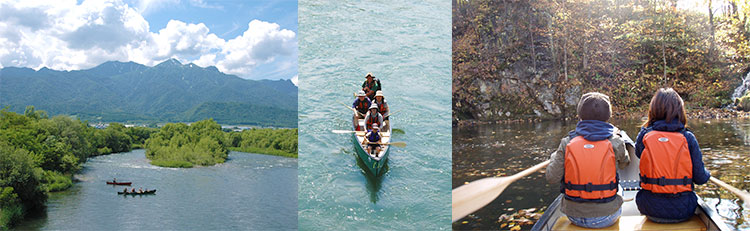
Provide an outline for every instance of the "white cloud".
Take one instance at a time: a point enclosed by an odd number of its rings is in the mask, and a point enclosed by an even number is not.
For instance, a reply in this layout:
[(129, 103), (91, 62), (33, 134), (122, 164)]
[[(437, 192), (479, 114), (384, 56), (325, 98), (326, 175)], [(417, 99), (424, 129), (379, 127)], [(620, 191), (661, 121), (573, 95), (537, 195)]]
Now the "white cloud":
[[(184, 63), (192, 62), (200, 66), (216, 66), (220, 71), (248, 78), (254, 69), (260, 65), (271, 63), (278, 58), (296, 56), (297, 50), (296, 34), (292, 31), (280, 28), (278, 24), (254, 20), (248, 23), (248, 29), (240, 36), (227, 40), (218, 37), (203, 23), (195, 24), (172, 20), (156, 33), (150, 32), (149, 24), (141, 14), (147, 10), (174, 0), (149, 0), (140, 1), (137, 8), (133, 8), (118, 0), (87, 0), (78, 5), (75, 0), (56, 1), (13, 1), (0, 3), (0, 67), (17, 66), (36, 68), (47, 67), (60, 70), (71, 70), (91, 68), (103, 62), (112, 60), (131, 61), (148, 65), (154, 65), (170, 58), (175, 58)], [(206, 3), (192, 0), (191, 4), (198, 5)]]
[(298, 84), (298, 75), (295, 75), (295, 76), (291, 78), (292, 83), (296, 86), (300, 86)]

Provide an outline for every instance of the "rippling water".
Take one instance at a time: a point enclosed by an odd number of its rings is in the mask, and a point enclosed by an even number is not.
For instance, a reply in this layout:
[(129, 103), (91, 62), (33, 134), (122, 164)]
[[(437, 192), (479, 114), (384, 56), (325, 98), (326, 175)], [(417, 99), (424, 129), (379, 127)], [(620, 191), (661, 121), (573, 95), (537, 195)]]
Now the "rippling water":
[[(80, 181), (67, 191), (51, 194), (48, 200), (46, 216), (25, 222), (16, 228), (20, 230), (164, 230), (243, 230), (247, 229), (266, 230), (293, 230), (297, 228), (297, 159), (238, 152), (230, 152), (227, 162), (214, 166), (185, 169), (165, 168), (150, 165), (144, 154), (144, 149), (138, 149), (131, 152), (115, 154), (90, 158), (75, 178)], [(130, 196), (117, 195), (116, 191), (124, 190), (124, 186), (105, 185), (105, 181), (111, 181), (113, 177), (117, 177), (118, 181), (133, 181), (133, 187), (156, 188), (156, 195)]]
[[(453, 136), (453, 188), (481, 178), (506, 174), (514, 174), (549, 158), (550, 154), (556, 149), (562, 137), (575, 127), (575, 122), (550, 121), (541, 123), (508, 124), (454, 127)], [(702, 149), (704, 162), (713, 176), (741, 189), (750, 190), (750, 168), (746, 168), (750, 162), (750, 119), (738, 119), (736, 120), (697, 120), (689, 121), (689, 126), (696, 136)], [(550, 204), (559, 193), (559, 184), (549, 185), (541, 172), (537, 173), (511, 184), (494, 202), (471, 215), (453, 224), (453, 229), (499, 229), (501, 224), (497, 218), (503, 214), (512, 214), (520, 209), (535, 208), (544, 208)], [(703, 185), (696, 185), (696, 192), (709, 204), (716, 207), (728, 226), (743, 230), (750, 230), (750, 212), (734, 195), (723, 190), (718, 190), (718, 186), (710, 182)], [(638, 120), (612, 121), (612, 123), (624, 130), (635, 140), (642, 122)], [(530, 224), (522, 229), (531, 229)]]
[[(300, 82), (299, 217), (299, 229), (346, 229), (369, 230), (416, 228), (427, 230), (450, 229), (451, 117), (451, 1), (430, 1), (411, 3), (396, 1), (332, 1), (317, 3), (307, 1), (299, 3), (300, 49)], [(406, 133), (393, 135), (393, 141), (404, 141), (409, 145), (405, 148), (392, 148), (387, 171), (381, 178), (370, 179), (357, 164), (357, 158), (349, 134), (333, 134), (330, 130), (351, 130), (351, 111), (338, 103), (352, 104), (352, 94), (359, 89), (367, 72), (372, 72), (381, 80), (386, 98), (392, 111), (400, 111), (391, 118), (394, 127)]]

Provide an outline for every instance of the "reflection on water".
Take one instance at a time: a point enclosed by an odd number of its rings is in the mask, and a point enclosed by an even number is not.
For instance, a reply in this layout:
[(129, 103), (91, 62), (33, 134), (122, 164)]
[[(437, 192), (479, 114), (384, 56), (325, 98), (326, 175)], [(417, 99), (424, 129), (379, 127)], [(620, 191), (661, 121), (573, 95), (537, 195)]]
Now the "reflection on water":
[[(546, 121), (548, 122), (466, 126), (453, 128), (453, 188), (481, 178), (514, 174), (547, 159), (560, 143), (560, 139), (575, 127), (576, 121)], [(735, 119), (733, 120), (697, 120), (689, 121), (689, 127), (697, 137), (703, 153), (703, 160), (713, 176), (743, 190), (750, 190), (750, 170), (748, 166), (750, 159), (750, 119)], [(502, 223), (497, 220), (502, 214), (511, 214), (521, 209), (534, 208), (546, 209), (559, 193), (559, 184), (547, 184), (542, 170), (512, 184), (493, 202), (476, 212), (452, 224), (454, 229), (500, 229)], [(750, 211), (732, 194), (710, 182), (696, 187), (696, 193), (716, 208), (729, 226), (742, 230), (750, 230), (750, 224), (746, 221), (750, 215)], [(611, 122), (629, 134), (635, 140), (642, 122), (638, 120), (620, 120)], [(530, 226), (522, 226), (523, 230), (530, 229)]]

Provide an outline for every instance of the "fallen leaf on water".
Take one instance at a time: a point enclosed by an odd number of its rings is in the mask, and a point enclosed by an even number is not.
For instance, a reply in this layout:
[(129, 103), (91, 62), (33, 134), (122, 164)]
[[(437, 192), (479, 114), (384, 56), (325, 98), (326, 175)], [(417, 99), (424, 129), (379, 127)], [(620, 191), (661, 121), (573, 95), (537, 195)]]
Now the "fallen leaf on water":
[(462, 224), (467, 224), (469, 222), (467, 221), (463, 221)]
[(500, 228), (503, 228), (509, 225), (506, 223), (502, 223), (504, 224), (501, 224)]
[(513, 201), (511, 200), (506, 200), (505, 203), (511, 203)]
[(520, 226), (516, 226), (510, 229), (512, 231), (516, 231), (521, 230), (521, 227)]

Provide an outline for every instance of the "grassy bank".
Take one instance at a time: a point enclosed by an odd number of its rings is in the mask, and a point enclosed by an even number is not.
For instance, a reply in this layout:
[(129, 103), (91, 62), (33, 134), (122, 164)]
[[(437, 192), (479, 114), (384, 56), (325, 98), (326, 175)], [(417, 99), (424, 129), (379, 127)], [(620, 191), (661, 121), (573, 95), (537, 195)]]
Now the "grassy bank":
[(261, 154), (279, 156), (293, 158), (298, 158), (298, 154), (296, 153), (291, 153), (273, 149), (249, 147), (244, 148), (234, 147), (230, 147), (229, 150), (234, 151)]

